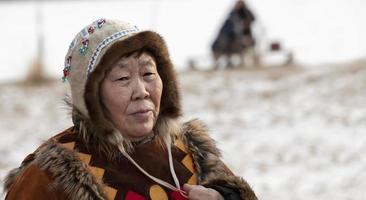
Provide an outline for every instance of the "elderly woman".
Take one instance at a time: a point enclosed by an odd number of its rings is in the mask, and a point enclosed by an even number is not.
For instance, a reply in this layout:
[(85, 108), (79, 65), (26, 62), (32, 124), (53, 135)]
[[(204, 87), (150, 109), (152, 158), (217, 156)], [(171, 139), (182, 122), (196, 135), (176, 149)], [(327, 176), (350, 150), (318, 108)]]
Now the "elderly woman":
[(195, 120), (180, 124), (177, 119), (181, 116), (180, 96), (174, 70), (164, 40), (157, 33), (150, 31), (141, 31), (135, 26), (116, 20), (99, 19), (86, 27), (73, 39), (66, 56), (63, 80), (70, 82), (72, 101), (68, 103), (72, 106), (72, 118), (74, 126), (53, 137), (43, 144), (33, 153), (27, 156), (19, 168), (12, 170), (5, 181), (6, 199), (112, 199), (141, 200), (145, 199), (160, 200), (171, 199), (175, 200), (190, 199), (238, 199), (253, 200), (257, 199), (249, 185), (241, 178), (234, 175), (221, 161), (219, 151), (201, 123)]

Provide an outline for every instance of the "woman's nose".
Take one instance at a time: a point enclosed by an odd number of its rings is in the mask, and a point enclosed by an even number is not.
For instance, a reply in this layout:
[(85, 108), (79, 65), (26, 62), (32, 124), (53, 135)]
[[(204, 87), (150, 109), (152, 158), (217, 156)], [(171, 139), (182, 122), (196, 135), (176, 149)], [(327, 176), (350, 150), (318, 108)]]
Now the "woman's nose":
[(132, 98), (133, 100), (140, 99), (144, 99), (148, 97), (149, 96), (149, 92), (148, 92), (145, 84), (144, 81), (138, 78), (134, 80), (132, 86), (133, 84), (133, 89)]

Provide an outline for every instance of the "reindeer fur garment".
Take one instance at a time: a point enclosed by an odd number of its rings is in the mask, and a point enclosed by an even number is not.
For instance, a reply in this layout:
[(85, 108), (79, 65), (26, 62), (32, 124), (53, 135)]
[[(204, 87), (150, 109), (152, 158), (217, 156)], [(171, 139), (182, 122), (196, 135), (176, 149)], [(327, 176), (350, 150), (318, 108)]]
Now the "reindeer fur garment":
[[(76, 200), (83, 199), (110, 199), (103, 188), (106, 186), (104, 182), (93, 175), (86, 164), (82, 162), (75, 151), (71, 151), (63, 146), (59, 139), (74, 133), (82, 141), (85, 142), (80, 136), (80, 132), (75, 133), (75, 128), (70, 128), (60, 134), (55, 136), (42, 145), (32, 154), (25, 159), (20, 167), (13, 170), (9, 174), (6, 179), (4, 187), (8, 193), (6, 199), (49, 199), (51, 198)], [(247, 182), (241, 178), (232, 174), (220, 159), (220, 152), (215, 146), (215, 142), (208, 136), (204, 127), (199, 121), (193, 120), (182, 125), (180, 133), (177, 136), (183, 143), (192, 157), (197, 176), (197, 184), (201, 184), (207, 187), (218, 184), (238, 190), (242, 199), (249, 200), (256, 200), (257, 198)], [(32, 183), (27, 183), (27, 180), (33, 180)]]

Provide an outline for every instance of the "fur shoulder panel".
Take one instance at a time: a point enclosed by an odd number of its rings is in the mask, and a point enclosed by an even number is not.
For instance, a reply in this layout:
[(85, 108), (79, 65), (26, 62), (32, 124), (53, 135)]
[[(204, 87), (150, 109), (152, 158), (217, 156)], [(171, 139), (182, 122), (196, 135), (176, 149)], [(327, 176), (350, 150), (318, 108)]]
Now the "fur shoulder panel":
[(220, 150), (216, 147), (216, 143), (208, 134), (207, 127), (200, 121), (196, 119), (184, 123), (183, 128), (183, 132), (185, 135), (188, 141), (192, 143), (191, 147), (199, 147), (200, 151), (203, 153), (210, 153), (215, 155), (219, 157), (221, 156)]
[[(198, 174), (198, 179), (200, 182), (205, 180), (208, 175), (215, 172), (219, 166), (219, 168), (223, 167), (221, 162), (219, 158), (221, 155), (219, 150), (216, 146), (215, 141), (207, 134), (207, 130), (204, 124), (198, 120), (191, 120), (191, 121), (184, 123), (182, 132), (183, 136), (183, 140), (187, 146), (189, 151), (192, 155)], [(224, 173), (224, 170), (220, 171)]]
[(106, 199), (101, 188), (102, 184), (96, 181), (93, 175), (88, 170), (86, 164), (79, 160), (75, 153), (50, 140), (44, 144), (32, 154), (29, 155), (22, 163), (20, 167), (12, 170), (5, 179), (4, 190), (8, 191), (13, 183), (14, 184), (17, 177), (20, 176), (25, 169), (32, 164), (34, 164), (42, 170), (49, 172), (52, 176), (53, 182), (51, 186), (59, 189), (72, 200), (84, 199), (82, 200)]
[(100, 187), (100, 183), (97, 182), (93, 176), (88, 170), (86, 164), (79, 160), (73, 152), (57, 144), (52, 142), (48, 142), (44, 147), (37, 151), (34, 162), (43, 170), (47, 171), (51, 173), (54, 179), (54, 186), (60, 188), (71, 199), (88, 199), (92, 200), (97, 199), (104, 199), (103, 193)]
[(16, 179), (24, 170), (29, 164), (30, 163), (34, 160), (34, 153), (30, 154), (29, 154), (23, 161), (20, 167), (16, 168), (15, 168), (9, 172), (7, 176), (5, 177), (4, 182), (4, 192), (8, 191), (13, 184), (15, 183)]
[(183, 124), (183, 132), (182, 130), (183, 140), (188, 148), (188, 149), (192, 156), (198, 173), (198, 178), (199, 184), (209, 187), (215, 185), (219, 185), (227, 187), (232, 188), (240, 193), (241, 198), (247, 200), (258, 200), (255, 194), (247, 182), (242, 178), (234, 175), (224, 163), (220, 159), (221, 155), (219, 150), (216, 146), (215, 141), (207, 134), (207, 129), (203, 123), (198, 120), (192, 120)]

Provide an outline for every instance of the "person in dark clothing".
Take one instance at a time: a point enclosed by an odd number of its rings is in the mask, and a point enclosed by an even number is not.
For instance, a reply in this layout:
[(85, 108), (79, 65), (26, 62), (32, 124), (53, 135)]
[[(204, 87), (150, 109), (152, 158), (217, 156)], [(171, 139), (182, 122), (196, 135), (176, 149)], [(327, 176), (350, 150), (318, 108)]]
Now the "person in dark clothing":
[(255, 45), (255, 41), (252, 35), (251, 25), (255, 20), (253, 13), (249, 10), (244, 1), (240, 0), (236, 2), (236, 4), (233, 11), (234, 19), (237, 19), (237, 22), (233, 22), (238, 24), (238, 37), (242, 37), (244, 48), (249, 47), (251, 47)]
[(251, 30), (251, 26), (255, 20), (253, 13), (249, 10), (244, 1), (238, 0), (221, 28), (217, 37), (213, 43), (211, 47), (212, 52), (215, 62), (215, 66), (216, 70), (219, 67), (218, 62), (220, 58), (224, 57), (226, 60), (225, 67), (229, 68), (234, 67), (232, 63), (232, 57), (238, 54), (241, 59), (240, 65), (244, 65), (244, 61), (242, 60), (244, 52), (248, 49), (254, 47), (255, 41)]

